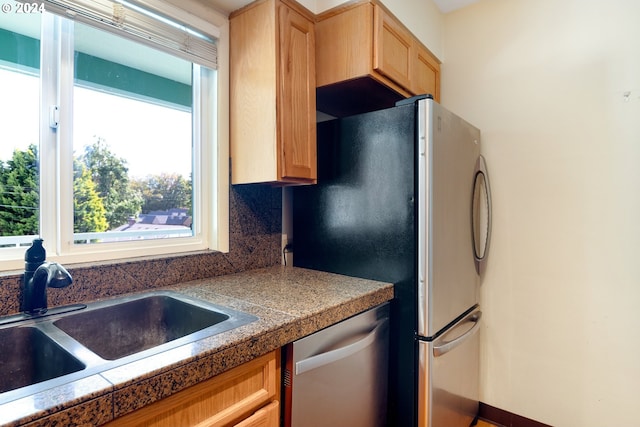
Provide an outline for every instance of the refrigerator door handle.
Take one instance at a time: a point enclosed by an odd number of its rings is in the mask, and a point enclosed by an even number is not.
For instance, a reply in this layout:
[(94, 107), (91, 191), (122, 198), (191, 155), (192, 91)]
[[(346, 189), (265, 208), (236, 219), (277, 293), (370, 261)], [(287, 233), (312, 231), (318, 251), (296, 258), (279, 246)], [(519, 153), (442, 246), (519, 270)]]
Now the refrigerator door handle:
[(444, 341), (444, 344), (440, 345), (434, 345), (433, 349), (433, 353), (434, 357), (438, 357), (443, 355), (451, 351), (460, 345), (466, 340), (472, 337), (476, 333), (478, 332), (482, 315), (482, 311), (477, 311), (472, 313), (464, 319), (457, 324), (461, 325), (465, 323), (470, 322), (474, 323), (473, 327), (460, 336), (450, 341)]
[(474, 177), (472, 208), (472, 230), (473, 246), (476, 270), (479, 275), (482, 275), (486, 269), (487, 257), (489, 250), (492, 222), (492, 204), (488, 173), (486, 163), (484, 157), (480, 155), (476, 163)]
[(387, 326), (389, 320), (385, 319), (378, 322), (377, 326), (366, 336), (360, 340), (354, 343), (323, 353), (313, 356), (295, 363), (295, 375), (299, 375), (304, 373), (338, 361), (360, 352), (376, 341), (377, 335), (383, 331)]

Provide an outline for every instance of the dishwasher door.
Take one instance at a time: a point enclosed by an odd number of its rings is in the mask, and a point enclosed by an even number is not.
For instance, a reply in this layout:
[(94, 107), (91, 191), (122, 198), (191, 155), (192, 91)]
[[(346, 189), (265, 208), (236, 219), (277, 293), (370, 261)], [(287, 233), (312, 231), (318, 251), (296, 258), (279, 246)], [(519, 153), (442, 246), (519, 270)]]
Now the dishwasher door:
[(389, 302), (379, 306), (290, 344), (286, 350), (285, 385), (285, 427), (381, 427), (386, 424), (387, 410), (387, 392), (389, 328)]

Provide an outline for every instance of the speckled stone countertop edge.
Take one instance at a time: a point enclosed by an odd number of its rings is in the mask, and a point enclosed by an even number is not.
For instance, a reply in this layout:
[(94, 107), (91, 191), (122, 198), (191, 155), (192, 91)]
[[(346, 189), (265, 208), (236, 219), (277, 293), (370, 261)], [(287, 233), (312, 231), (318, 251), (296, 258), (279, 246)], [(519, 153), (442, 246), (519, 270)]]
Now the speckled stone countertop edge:
[[(0, 413), (11, 412), (12, 420), (0, 419), (0, 426), (7, 427), (27, 425), (100, 425), (152, 403), (249, 361), (254, 358), (392, 299), (393, 285), (386, 283), (291, 267), (279, 266), (189, 282), (165, 288), (258, 316), (259, 320), (248, 325), (169, 350), (147, 358), (94, 375), (94, 381), (83, 379), (84, 391), (77, 380), (60, 388), (0, 405)], [(33, 401), (39, 401), (39, 409), (34, 409)]]

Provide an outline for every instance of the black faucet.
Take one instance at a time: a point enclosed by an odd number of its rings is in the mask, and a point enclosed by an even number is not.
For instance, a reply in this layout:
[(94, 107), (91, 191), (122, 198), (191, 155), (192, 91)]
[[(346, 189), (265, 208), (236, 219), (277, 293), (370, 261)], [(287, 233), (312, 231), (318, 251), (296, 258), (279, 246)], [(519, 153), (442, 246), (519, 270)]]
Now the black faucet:
[(47, 311), (47, 287), (60, 288), (68, 286), (72, 283), (72, 277), (62, 265), (54, 262), (46, 262), (46, 252), (43, 246), (43, 239), (34, 239), (32, 245), (25, 253), (24, 294), (23, 305), (24, 311), (32, 315), (43, 314)]

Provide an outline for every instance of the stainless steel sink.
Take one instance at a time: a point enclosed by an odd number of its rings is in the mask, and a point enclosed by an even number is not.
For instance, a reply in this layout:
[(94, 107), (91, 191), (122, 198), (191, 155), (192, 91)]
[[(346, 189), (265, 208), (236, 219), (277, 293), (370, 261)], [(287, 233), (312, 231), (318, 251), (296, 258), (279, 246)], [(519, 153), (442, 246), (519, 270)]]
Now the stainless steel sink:
[(104, 359), (115, 360), (159, 346), (209, 328), (205, 335), (216, 334), (252, 320), (250, 316), (223, 308), (207, 305), (172, 294), (154, 294), (136, 299), (109, 301), (101, 306), (91, 306), (86, 310), (68, 315), (54, 322), (55, 326)]
[(13, 327), (0, 330), (0, 393), (42, 382), (78, 371), (83, 370), (86, 366), (38, 329), (33, 327)]
[(257, 320), (255, 316), (193, 298), (180, 293), (169, 291), (153, 291), (146, 293), (87, 304), (86, 308), (71, 306), (71, 312), (48, 314), (23, 320), (13, 315), (6, 323), (0, 322), (0, 404), (51, 387), (91, 375), (192, 342), (230, 330)]

